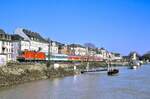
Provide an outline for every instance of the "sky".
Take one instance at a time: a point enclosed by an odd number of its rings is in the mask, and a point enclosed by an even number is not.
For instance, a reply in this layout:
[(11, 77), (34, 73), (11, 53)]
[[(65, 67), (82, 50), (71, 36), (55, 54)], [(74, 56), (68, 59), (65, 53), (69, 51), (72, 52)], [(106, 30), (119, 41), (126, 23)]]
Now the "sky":
[(68, 44), (72, 43), (76, 43), (83, 44), (89, 42), (94, 44), (98, 47), (103, 47), (111, 51), (115, 52), (119, 52), (124, 55), (127, 55), (131, 51), (136, 51), (141, 54), (145, 53), (150, 50), (149, 41), (150, 43), (150, 0), (0, 0), (0, 28), (4, 30), (9, 33), (13, 33), (15, 29), (19, 27), (28, 29), (33, 31), (38, 32), (45, 38), (49, 37), (53, 40), (59, 41)]

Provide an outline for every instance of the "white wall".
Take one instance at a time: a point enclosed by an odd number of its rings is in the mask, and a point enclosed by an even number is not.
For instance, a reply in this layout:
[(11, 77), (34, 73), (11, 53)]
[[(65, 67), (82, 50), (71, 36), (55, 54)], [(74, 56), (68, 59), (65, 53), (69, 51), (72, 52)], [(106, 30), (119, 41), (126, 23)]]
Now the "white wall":
[(18, 46), (19, 46), (21, 51), (28, 50), (30, 50), (30, 42), (28, 41), (19, 41)]
[(58, 54), (58, 47), (54, 41), (50, 47), (50, 52), (53, 54)]
[[(7, 55), (7, 61), (13, 60), (12, 59), (12, 42), (8, 41), (0, 41), (0, 53), (3, 53)], [(5, 48), (4, 52), (2, 52), (2, 47), (6, 47)]]
[[(0, 53), (1, 55), (0, 55), (0, 64), (5, 63), (12, 60), (12, 43), (10, 41), (0, 41)], [(2, 50), (3, 47), (5, 47), (5, 51), (4, 52)], [(4, 56), (3, 54), (5, 54)], [(3, 61), (3, 60), (5, 60)], [(5, 61), (5, 62), (4, 62)]]
[(33, 50), (38, 51), (40, 47), (41, 49), (42, 47), (41, 52), (49, 53), (48, 52), (48, 43), (39, 42), (35, 41), (30, 41), (30, 50)]
[(7, 61), (7, 55), (0, 55), (0, 66), (6, 65)]
[(74, 47), (76, 48), (71, 48), (72, 52), (74, 50), (75, 51), (75, 55), (81, 55), (82, 56), (86, 55), (87, 51), (86, 48), (78, 47)]
[(14, 42), (12, 42), (13, 46), (12, 51), (13, 49), (12, 55), (13, 61), (16, 61), (18, 54), (19, 49), (20, 50), (19, 44), (21, 43), (18, 41)]

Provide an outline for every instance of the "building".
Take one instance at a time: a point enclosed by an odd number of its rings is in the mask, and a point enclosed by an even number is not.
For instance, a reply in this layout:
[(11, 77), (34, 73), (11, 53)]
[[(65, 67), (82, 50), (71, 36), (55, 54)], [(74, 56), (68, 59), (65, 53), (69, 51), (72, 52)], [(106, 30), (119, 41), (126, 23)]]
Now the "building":
[(22, 52), (26, 50), (30, 50), (30, 41), (29, 40), (25, 40), (24, 38), (17, 34), (13, 34), (15, 35), (12, 35), (12, 46), (13, 44), (12, 53), (13, 61), (16, 61), (17, 60), (17, 56), (19, 56)]
[(88, 50), (88, 55), (91, 56), (95, 56), (97, 54), (96, 49), (97, 48), (87, 48)]
[(68, 44), (69, 51), (71, 55), (74, 55), (83, 56), (87, 55), (88, 51), (89, 50), (85, 47), (79, 44), (70, 44), (69, 46)]
[(111, 53), (111, 56), (112, 60), (119, 61), (121, 61), (123, 58), (120, 53)]
[(104, 48), (99, 48), (97, 51), (97, 56), (101, 57), (105, 60), (106, 60), (110, 57), (110, 53)]
[(26, 50), (34, 51), (38, 51), (46, 53), (47, 56), (48, 54), (48, 48), (49, 44), (47, 40), (42, 37), (39, 33), (35, 32), (25, 29), (21, 28), (17, 28), (15, 31), (15, 33), (16, 34), (12, 35), (13, 49), (13, 57), (15, 61), (17, 57), (21, 52), (22, 52)]
[(50, 50), (51, 54), (58, 54), (59, 52), (59, 47), (58, 42), (54, 41), (51, 41), (51, 43)]
[(70, 53), (70, 51), (68, 45), (62, 44), (64, 43), (57, 42), (58, 48), (58, 53), (60, 54), (64, 54), (69, 55)]
[(67, 45), (63, 44), (65, 45), (59, 45), (59, 54), (63, 54), (70, 55), (70, 51)]
[(12, 47), (11, 36), (12, 35), (5, 33), (6, 32), (1, 29), (0, 30), (0, 65), (4, 65), (8, 62), (12, 60)]

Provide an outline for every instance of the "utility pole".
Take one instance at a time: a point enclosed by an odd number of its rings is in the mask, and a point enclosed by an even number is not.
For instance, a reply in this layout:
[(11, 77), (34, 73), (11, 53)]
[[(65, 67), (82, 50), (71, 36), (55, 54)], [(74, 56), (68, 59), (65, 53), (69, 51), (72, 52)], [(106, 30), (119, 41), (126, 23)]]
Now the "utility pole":
[(89, 60), (90, 60), (89, 57), (90, 59), (89, 52), (89, 48), (87, 46), (87, 54), (86, 52), (87, 58), (87, 64), (86, 69), (88, 72), (89, 68), (89, 63), (90, 65)]
[(50, 67), (51, 63), (50, 59), (51, 53), (50, 49), (51, 51), (51, 41), (48, 37), (48, 58), (47, 67)]

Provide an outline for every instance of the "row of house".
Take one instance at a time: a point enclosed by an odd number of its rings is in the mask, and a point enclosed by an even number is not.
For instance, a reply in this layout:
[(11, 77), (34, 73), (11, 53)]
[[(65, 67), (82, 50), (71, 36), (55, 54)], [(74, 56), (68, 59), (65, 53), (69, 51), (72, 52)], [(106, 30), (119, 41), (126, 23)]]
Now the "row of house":
[[(111, 53), (106, 50), (107, 49), (101, 48), (89, 48), (79, 44), (71, 44), (67, 45), (56, 41), (46, 39), (41, 36), (40, 33), (34, 32), (30, 30), (22, 28), (17, 28), (14, 32), (14, 34), (9, 34), (4, 31), (5, 30), (0, 29), (0, 64), (5, 64), (10, 61), (15, 61), (17, 60), (17, 56), (22, 53), (22, 52), (26, 50), (35, 51), (40, 51), (46, 53), (46, 55), (48, 55), (49, 49), (49, 43), (50, 45), (50, 53), (53, 54), (65, 54), (69, 55), (84, 56), (88, 55), (91, 56), (98, 56), (103, 58), (104, 59), (110, 58), (110, 57), (114, 59), (116, 58), (114, 53)], [(117, 57), (121, 58), (120, 54), (118, 54)]]

